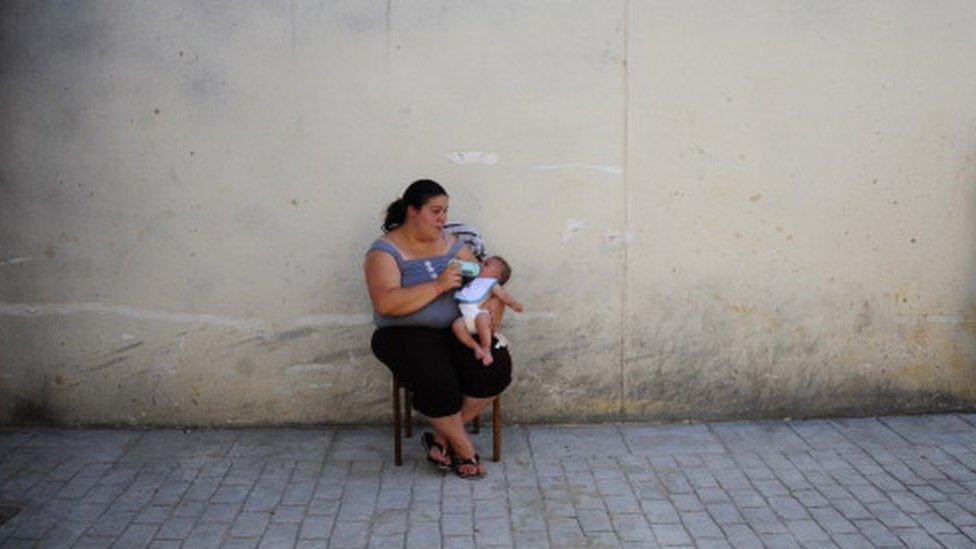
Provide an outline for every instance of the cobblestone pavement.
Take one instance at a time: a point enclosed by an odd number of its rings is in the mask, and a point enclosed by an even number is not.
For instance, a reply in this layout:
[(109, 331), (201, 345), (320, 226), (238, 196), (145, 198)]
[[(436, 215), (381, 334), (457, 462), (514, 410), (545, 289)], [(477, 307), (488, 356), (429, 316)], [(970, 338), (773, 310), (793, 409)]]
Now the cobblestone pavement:
[[(575, 426), (506, 426), (503, 461), (489, 464), (489, 476), (477, 482), (440, 474), (423, 461), (417, 440), (406, 440), (404, 467), (392, 464), (392, 436), (389, 428), (259, 429), (227, 430), (0, 430), (0, 506), (19, 506), (19, 513), (0, 527), (1, 547), (502, 547), (671, 546), (724, 547), (976, 547), (976, 415), (945, 415), (781, 422), (749, 422), (682, 425), (607, 424)], [(490, 450), (489, 432), (477, 437), (479, 448)]]

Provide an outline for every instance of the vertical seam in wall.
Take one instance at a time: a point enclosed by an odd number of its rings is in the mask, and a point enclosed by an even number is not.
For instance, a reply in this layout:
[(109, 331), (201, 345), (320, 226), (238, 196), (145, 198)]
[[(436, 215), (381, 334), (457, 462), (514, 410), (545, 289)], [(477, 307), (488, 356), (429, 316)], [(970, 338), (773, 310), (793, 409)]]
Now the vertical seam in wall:
[(622, 419), (625, 414), (626, 383), (625, 372), (626, 344), (627, 340), (626, 329), (628, 278), (629, 246), (628, 238), (629, 222), (628, 210), (629, 172), (629, 58), (630, 0), (624, 0), (623, 89), (623, 134), (623, 233), (621, 237), (623, 256), (620, 314), (620, 394), (619, 415)]
[(390, 58), (391, 52), (390, 43), (392, 12), (393, 8), (392, 4), (392, 0), (387, 0), (385, 18), (385, 60), (386, 64), (385, 69), (387, 76), (389, 75)]
[(291, 34), (290, 38), (291, 46), (291, 53), (292, 63), (294, 64), (297, 58), (296, 49), (296, 23), (295, 0), (291, 0), (289, 6), (291, 22)]

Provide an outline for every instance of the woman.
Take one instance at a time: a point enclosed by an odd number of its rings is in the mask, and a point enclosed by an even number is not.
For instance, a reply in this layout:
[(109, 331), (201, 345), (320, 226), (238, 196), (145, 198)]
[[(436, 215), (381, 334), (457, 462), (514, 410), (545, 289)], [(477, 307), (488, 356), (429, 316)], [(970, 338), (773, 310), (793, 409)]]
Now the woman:
[[(473, 252), (455, 237), (442, 231), (447, 219), (449, 199), (444, 188), (432, 180), (420, 180), (411, 184), (400, 198), (388, 206), (383, 227), (385, 234), (370, 246), (364, 264), (365, 278), (374, 310), (375, 330), (371, 344), (375, 356), (389, 368), (413, 394), (413, 407), (429, 418), (435, 432), (422, 435), (428, 460), (442, 469), (453, 469), (460, 477), (482, 477), (485, 471), (463, 425), (474, 419), (511, 382), (511, 359), (507, 349), (492, 348), (493, 361), (490, 367), (483, 366), (468, 349), (453, 336), (450, 326), (459, 313), (451, 291), (461, 285), (461, 274), (454, 258), (476, 262)], [(493, 318), (500, 318), (500, 310), (495, 306)]]

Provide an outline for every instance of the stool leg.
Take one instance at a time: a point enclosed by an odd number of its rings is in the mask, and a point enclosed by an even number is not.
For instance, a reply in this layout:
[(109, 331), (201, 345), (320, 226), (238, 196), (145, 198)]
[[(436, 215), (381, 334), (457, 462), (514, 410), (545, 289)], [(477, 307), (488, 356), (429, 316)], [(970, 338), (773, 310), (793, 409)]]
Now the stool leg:
[(400, 384), (397, 376), (393, 376), (393, 403), (394, 425), (394, 448), (395, 466), (402, 466), (401, 439), (400, 392)]
[(411, 438), (413, 434), (412, 409), (412, 391), (404, 389), (404, 393), (405, 397), (404, 406), (405, 424), (404, 428), (406, 437)]
[(492, 418), (493, 440), (493, 455), (492, 460), (497, 463), (501, 458), (501, 410), (500, 397), (496, 397), (493, 402), (492, 407)]

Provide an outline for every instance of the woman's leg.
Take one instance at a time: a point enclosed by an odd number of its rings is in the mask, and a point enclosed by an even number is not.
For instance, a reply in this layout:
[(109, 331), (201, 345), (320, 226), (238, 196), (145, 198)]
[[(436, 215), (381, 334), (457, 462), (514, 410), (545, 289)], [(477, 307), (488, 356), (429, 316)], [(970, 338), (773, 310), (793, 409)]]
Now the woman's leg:
[[(476, 453), (462, 422), (462, 415), (460, 412), (452, 415), (433, 418), (428, 418), (436, 431), (436, 438), (445, 440), (454, 455), (462, 459), (472, 459)], [(462, 472), (469, 475), (476, 474), (485, 474), (485, 467), (481, 464), (475, 465), (461, 465)]]
[[(461, 411), (455, 415), (439, 418), (429, 418), (435, 429), (435, 439), (445, 448), (449, 448), (464, 459), (469, 459), (474, 455), (475, 450), (463, 426), (482, 413), (485, 408), (492, 402), (494, 397), (488, 398), (478, 398), (465, 396), (463, 402)], [(432, 458), (442, 460), (439, 450), (435, 448), (431, 450)], [(460, 418), (460, 426), (459, 426), (456, 418)], [(483, 472), (483, 466), (479, 469)]]
[(470, 351), (458, 342), (452, 346), (452, 360), (459, 379), (463, 395), (461, 410), (459, 415), (462, 423), (468, 423), (481, 413), (507, 386), (511, 380), (511, 357), (507, 349), (491, 349), (494, 360), (490, 366), (486, 366), (472, 357)]
[(461, 413), (434, 418), (428, 418), (440, 437), (443, 437), (450, 447), (452, 452), (464, 458), (469, 458), (473, 456), (474, 452), (474, 448), (467, 434), (461, 421)]
[[(463, 431), (460, 416), (463, 400), (452, 364), (450, 351), (451, 341), (456, 341), (450, 331), (419, 327), (388, 327), (375, 330), (371, 343), (375, 356), (400, 378), (402, 384), (413, 392), (413, 407), (430, 419), (435, 428), (435, 440), (447, 450), (456, 445), (463, 450), (472, 446)], [(446, 464), (450, 463), (450, 457), (435, 446), (429, 449), (428, 456), (435, 460)], [(458, 438), (457, 431), (463, 435), (464, 439)], [(469, 358), (474, 358), (468, 350)]]
[[(450, 448), (455, 454), (465, 459), (470, 459), (476, 452), (464, 426), (478, 416), (492, 402), (494, 397), (486, 398), (478, 398), (465, 396), (463, 402), (461, 411), (457, 414), (440, 418), (428, 418), (435, 429), (435, 440), (446, 448)], [(440, 452), (436, 448), (431, 450), (433, 459), (441, 460)], [(485, 470), (484, 466), (479, 465), (478, 471), (483, 474)]]
[(470, 422), (477, 417), (491, 404), (495, 397), (481, 398), (476, 397), (464, 396), (462, 407), (460, 414), (463, 423), (466, 424)]
[(498, 339), (493, 339), (493, 345), (491, 349), (494, 360), (490, 366), (485, 366), (471, 356), (470, 351), (457, 341), (452, 344), (452, 361), (458, 376), (463, 396), (461, 412), (462, 418), (465, 423), (469, 422), (482, 412), (511, 382), (512, 361), (511, 356), (507, 348), (493, 348)]

